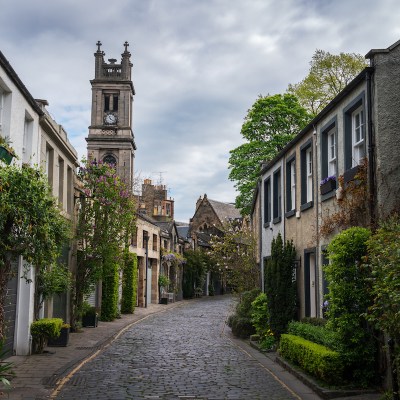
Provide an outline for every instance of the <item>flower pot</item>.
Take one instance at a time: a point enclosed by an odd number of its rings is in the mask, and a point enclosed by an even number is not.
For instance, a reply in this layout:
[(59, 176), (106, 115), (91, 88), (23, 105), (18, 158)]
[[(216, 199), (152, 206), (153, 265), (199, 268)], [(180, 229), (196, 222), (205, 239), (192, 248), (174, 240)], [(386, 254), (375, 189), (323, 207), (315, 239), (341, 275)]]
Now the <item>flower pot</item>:
[(168, 304), (168, 298), (164, 297), (160, 299), (160, 304)]
[(4, 147), (2, 146), (0, 146), (0, 160), (4, 161), (5, 163), (9, 165), (11, 162), (14, 156), (13, 154)]
[(331, 192), (336, 189), (336, 180), (329, 180), (321, 185), (320, 186), (320, 194), (323, 195), (328, 193)]
[(97, 314), (86, 314), (82, 316), (82, 327), (97, 327), (98, 325), (98, 318)]
[(49, 338), (48, 341), (47, 345), (50, 347), (66, 347), (68, 344), (69, 340), (69, 336), (70, 328), (61, 328), (60, 335), (59, 337), (53, 338)]

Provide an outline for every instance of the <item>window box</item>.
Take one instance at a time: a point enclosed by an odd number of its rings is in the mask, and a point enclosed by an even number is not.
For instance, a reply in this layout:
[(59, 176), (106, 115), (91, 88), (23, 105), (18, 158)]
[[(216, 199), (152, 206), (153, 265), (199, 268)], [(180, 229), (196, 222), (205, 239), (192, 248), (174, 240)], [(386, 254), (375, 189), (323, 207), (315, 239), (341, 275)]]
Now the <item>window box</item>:
[(98, 325), (98, 317), (97, 313), (93, 314), (94, 313), (87, 313), (82, 316), (82, 327), (97, 327)]
[(0, 146), (0, 160), (4, 161), (8, 166), (11, 162), (14, 156), (15, 155), (6, 148), (2, 146)]
[(353, 180), (359, 171), (359, 167), (358, 165), (344, 172), (343, 176), (345, 184)]
[(336, 189), (336, 180), (332, 179), (330, 180), (328, 180), (320, 185), (320, 194), (323, 195), (328, 193), (331, 192)]

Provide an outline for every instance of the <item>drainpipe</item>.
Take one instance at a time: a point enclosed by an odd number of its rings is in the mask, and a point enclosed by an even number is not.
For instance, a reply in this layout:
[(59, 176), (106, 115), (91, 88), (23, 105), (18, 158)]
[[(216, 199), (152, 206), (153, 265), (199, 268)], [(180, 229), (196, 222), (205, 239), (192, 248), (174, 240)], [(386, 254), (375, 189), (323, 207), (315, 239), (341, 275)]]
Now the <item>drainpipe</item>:
[(370, 225), (374, 228), (375, 224), (376, 213), (375, 206), (375, 147), (373, 130), (372, 111), (372, 88), (371, 73), (369, 70), (366, 72), (367, 90), (367, 110), (368, 132), (368, 163), (369, 195), (370, 221)]
[(149, 236), (147, 235), (144, 236), (145, 246), (145, 288), (145, 308), (147, 308), (148, 300), (148, 246)]

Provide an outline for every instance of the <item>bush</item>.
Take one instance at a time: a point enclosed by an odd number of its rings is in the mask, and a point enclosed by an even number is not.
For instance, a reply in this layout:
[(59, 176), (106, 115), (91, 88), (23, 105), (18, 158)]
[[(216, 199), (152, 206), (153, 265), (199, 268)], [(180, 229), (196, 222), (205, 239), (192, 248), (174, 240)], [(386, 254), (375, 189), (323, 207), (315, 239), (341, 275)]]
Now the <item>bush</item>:
[(317, 326), (324, 326), (327, 324), (327, 320), (323, 318), (311, 317), (305, 317), (301, 319), (301, 322)]
[(229, 316), (227, 323), (231, 328), (234, 335), (241, 338), (248, 338), (251, 334), (257, 333), (251, 321), (251, 311), (252, 303), (256, 298), (261, 291), (258, 289), (253, 289), (253, 290), (242, 293), (236, 308), (235, 314)]
[(128, 251), (125, 251), (124, 256), (124, 265), (122, 283), (121, 313), (132, 314), (134, 311), (136, 303), (137, 283), (137, 255)]
[(60, 335), (62, 324), (63, 326), (63, 320), (60, 318), (44, 318), (37, 321), (32, 322), (31, 327), (31, 334), (34, 340), (36, 348), (36, 353), (42, 353), (46, 342), (48, 338), (58, 337)]
[(335, 236), (327, 248), (330, 264), (324, 267), (329, 291), (327, 297), (329, 304), (327, 312), (328, 319), (327, 328), (338, 333), (342, 346), (341, 355), (349, 367), (346, 373), (346, 377), (349, 381), (358, 383), (367, 387), (376, 376), (376, 362), (377, 344), (373, 337), (372, 332), (363, 316), (373, 302), (370, 285), (371, 270), (369, 265), (361, 263), (367, 251), (367, 242), (371, 234), (367, 228), (355, 227), (346, 230)]
[(293, 321), (288, 324), (288, 333), (294, 335), (299, 336), (305, 339), (310, 341), (327, 347), (332, 350), (340, 351), (341, 347), (340, 339), (338, 335), (334, 332), (329, 330), (323, 326), (314, 325), (300, 322)]
[(338, 352), (331, 350), (326, 347), (309, 341), (298, 336), (287, 334), (282, 334), (280, 341), (280, 354), (285, 358), (293, 362), (312, 375), (328, 383), (333, 383), (337, 384), (343, 381), (343, 363), (340, 355)]
[(239, 338), (246, 339), (248, 338), (255, 333), (255, 329), (251, 322), (250, 318), (235, 316), (231, 319), (231, 326), (232, 332), (235, 336)]
[(102, 289), (101, 316), (101, 321), (113, 321), (117, 317), (118, 313), (119, 278), (119, 266), (116, 260), (118, 259), (119, 254), (119, 250), (115, 245), (110, 245), (108, 250), (109, 252), (103, 260)]
[(275, 342), (275, 338), (270, 328), (269, 323), (269, 314), (267, 301), (267, 297), (265, 293), (260, 293), (257, 297), (252, 303), (251, 308), (251, 321), (257, 333), (260, 337), (260, 344), (261, 348), (268, 350), (274, 346)]

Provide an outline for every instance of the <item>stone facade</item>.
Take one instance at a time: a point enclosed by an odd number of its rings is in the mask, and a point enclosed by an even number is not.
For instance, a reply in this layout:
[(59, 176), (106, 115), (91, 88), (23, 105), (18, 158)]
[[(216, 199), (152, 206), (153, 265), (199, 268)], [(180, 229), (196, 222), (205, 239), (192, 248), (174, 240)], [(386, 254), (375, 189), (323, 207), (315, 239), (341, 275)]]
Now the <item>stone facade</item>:
[(135, 93), (131, 77), (132, 65), (130, 61), (130, 54), (127, 49), (129, 44), (125, 42), (125, 50), (122, 54), (121, 64), (116, 64), (116, 59), (108, 59), (109, 63), (105, 62), (104, 57), (105, 53), (100, 50), (101, 43), (97, 42), (98, 49), (95, 54), (95, 79), (91, 80), (92, 92), (92, 101), (91, 124), (89, 128), (89, 134), (86, 139), (87, 143), (88, 158), (105, 161), (116, 165), (117, 172), (127, 185), (132, 189), (134, 170), (134, 152), (136, 148), (132, 127), (132, 116), (133, 98)]

